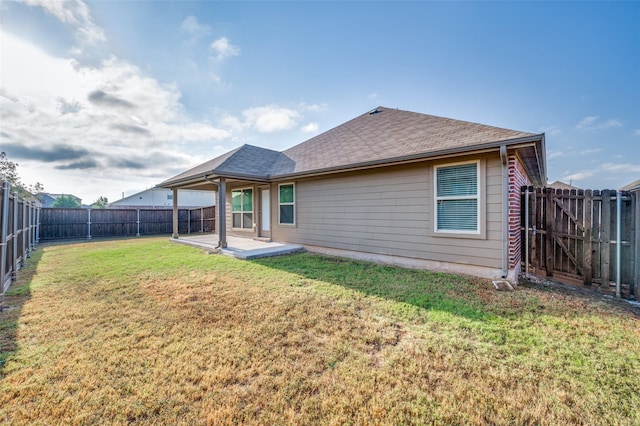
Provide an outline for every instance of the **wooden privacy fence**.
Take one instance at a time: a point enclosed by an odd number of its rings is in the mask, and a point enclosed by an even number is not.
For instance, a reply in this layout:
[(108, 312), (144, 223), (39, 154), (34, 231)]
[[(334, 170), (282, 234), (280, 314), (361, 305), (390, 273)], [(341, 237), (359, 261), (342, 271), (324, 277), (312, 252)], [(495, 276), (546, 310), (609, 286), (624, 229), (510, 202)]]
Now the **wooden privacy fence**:
[(522, 264), (525, 272), (540, 276), (545, 275), (561, 282), (584, 286), (621, 297), (640, 299), (640, 193), (620, 192), (609, 190), (564, 190), (549, 188), (521, 187), (521, 216), (523, 253)]
[[(59, 208), (47, 208), (41, 210), (40, 225), (40, 240), (51, 240), (102, 237), (116, 237), (150, 235), (169, 234), (173, 233), (173, 209), (81, 209)], [(206, 207), (178, 210), (178, 218), (179, 232), (186, 234), (201, 232), (215, 232), (215, 206)]]
[(23, 266), (25, 261), (38, 244), (38, 217), (41, 210), (39, 204), (19, 198), (16, 192), (10, 193), (9, 182), (4, 182), (0, 188), (0, 311), (4, 302), (4, 295), (11, 284), (16, 278), (17, 271)]

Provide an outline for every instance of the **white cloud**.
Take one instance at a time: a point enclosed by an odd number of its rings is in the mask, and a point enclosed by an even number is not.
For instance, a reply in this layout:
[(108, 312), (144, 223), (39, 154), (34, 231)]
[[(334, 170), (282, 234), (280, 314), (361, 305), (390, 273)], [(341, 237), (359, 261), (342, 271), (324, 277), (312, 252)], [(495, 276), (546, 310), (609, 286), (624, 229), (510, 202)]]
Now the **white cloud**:
[(372, 100), (376, 100), (380, 98), (380, 95), (376, 92), (374, 92), (368, 95), (368, 99)]
[(191, 36), (193, 40), (203, 37), (207, 35), (211, 32), (210, 28), (206, 25), (200, 24), (195, 16), (188, 16), (181, 24), (181, 29), (187, 33)]
[(640, 136), (640, 129), (636, 129), (634, 133), (636, 136)]
[(580, 171), (582, 172), (578, 172), (571, 174), (564, 175), (561, 179), (561, 180), (565, 182), (570, 181), (577, 181), (587, 179), (593, 176), (594, 175), (594, 171)]
[(244, 111), (243, 112), (247, 125), (263, 133), (268, 133), (276, 131), (287, 130), (295, 127), (300, 116), (298, 112), (291, 109), (279, 107), (276, 105), (270, 105), (268, 106), (251, 108)]
[(606, 163), (602, 166), (602, 170), (615, 173), (619, 172), (623, 172), (640, 173), (640, 164), (618, 163), (619, 164), (613, 163)]
[(544, 133), (549, 136), (554, 136), (559, 134), (562, 132), (559, 126), (553, 125), (551, 126), (543, 127), (539, 129), (539, 131)]
[(225, 114), (219, 121), (220, 125), (226, 128), (228, 128), (238, 132), (245, 128), (245, 124), (238, 118), (228, 114)]
[(566, 182), (573, 181), (573, 182), (586, 180), (597, 177), (597, 181), (594, 186), (606, 184), (605, 182), (616, 175), (621, 176), (628, 174), (631, 176), (640, 172), (640, 164), (622, 163), (606, 163), (588, 170), (582, 170), (571, 173), (570, 171), (566, 171), (560, 180)]
[(173, 85), (162, 84), (133, 65), (112, 56), (95, 66), (81, 66), (76, 60), (55, 58), (18, 38), (1, 30), (3, 71), (0, 95), (0, 117), (2, 124), (0, 144), (11, 160), (20, 164), (20, 175), (26, 183), (43, 182), (50, 192), (73, 192), (85, 199), (103, 195), (112, 198), (133, 181), (142, 187), (154, 185), (192, 165), (191, 150), (197, 150), (198, 144), (210, 147), (212, 141), (220, 142), (232, 139), (234, 129), (219, 128), (207, 122), (193, 120), (188, 117), (180, 100), (181, 92)]
[(577, 130), (578, 129), (587, 129), (592, 127), (594, 122), (598, 119), (598, 116), (589, 116), (584, 118), (576, 125)]
[(311, 112), (323, 112), (327, 110), (328, 108), (328, 104), (326, 103), (314, 104), (307, 104), (303, 102), (303, 103), (300, 104), (300, 109), (305, 110)]
[(213, 58), (217, 60), (223, 60), (229, 57), (236, 56), (240, 55), (240, 48), (234, 45), (232, 45), (226, 37), (222, 37), (212, 42), (210, 46), (211, 49), (214, 50), (215, 54)]
[(610, 119), (604, 122), (598, 122), (599, 116), (587, 116), (580, 121), (576, 126), (576, 129), (581, 130), (601, 130), (616, 127), (622, 127), (623, 125), (621, 121), (617, 119)]
[(607, 121), (599, 126), (599, 128), (604, 129), (614, 127), (622, 127), (623, 125), (621, 121), (617, 119), (611, 119)]
[(91, 45), (105, 41), (106, 37), (103, 30), (93, 22), (89, 9), (83, 1), (79, 0), (65, 0), (61, 1), (41, 0), (23, 0), (26, 4), (43, 8), (47, 12), (59, 19), (59, 20), (75, 29), (77, 42), (82, 46)]
[(312, 133), (317, 132), (319, 127), (317, 123), (311, 122), (301, 128), (301, 130), (305, 133)]
[(230, 138), (232, 134), (231, 131), (219, 129), (207, 123), (187, 122), (181, 125), (169, 124), (161, 122), (150, 126), (155, 134), (162, 134), (165, 140), (185, 142), (198, 141), (217, 141)]
[(556, 158), (562, 157), (566, 154), (563, 153), (565, 152), (559, 151), (548, 150), (546, 156), (548, 161)]
[(600, 148), (594, 148), (592, 149), (586, 149), (579, 152), (580, 155), (587, 155), (597, 153), (602, 151), (602, 149)]

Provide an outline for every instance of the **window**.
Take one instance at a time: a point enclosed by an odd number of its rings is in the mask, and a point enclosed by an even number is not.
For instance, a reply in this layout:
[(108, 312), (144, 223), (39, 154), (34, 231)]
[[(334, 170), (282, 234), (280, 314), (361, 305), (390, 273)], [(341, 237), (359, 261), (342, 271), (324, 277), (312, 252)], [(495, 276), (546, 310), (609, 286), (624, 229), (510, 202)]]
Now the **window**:
[[(168, 193), (167, 196), (167, 200), (173, 200), (173, 195), (172, 193)], [(141, 196), (140, 198), (142, 198)]]
[(295, 224), (295, 190), (294, 184), (283, 184), (279, 186), (279, 224)]
[(253, 229), (253, 190), (249, 188), (249, 189), (232, 190), (232, 228), (249, 229)]
[(474, 162), (435, 167), (435, 232), (480, 234), (479, 223), (480, 213), (480, 193), (479, 186), (480, 180), (479, 161)]

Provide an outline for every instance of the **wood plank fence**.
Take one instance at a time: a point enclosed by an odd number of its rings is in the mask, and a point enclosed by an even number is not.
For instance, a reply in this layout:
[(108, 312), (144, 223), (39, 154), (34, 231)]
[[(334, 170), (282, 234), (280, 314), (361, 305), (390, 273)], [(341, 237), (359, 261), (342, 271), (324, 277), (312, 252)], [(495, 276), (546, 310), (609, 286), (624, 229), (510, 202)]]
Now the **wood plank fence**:
[[(40, 221), (40, 239), (44, 241), (101, 237), (118, 237), (169, 234), (173, 233), (173, 209), (83, 209), (61, 208), (47, 208), (41, 210)], [(186, 234), (208, 232), (215, 232), (215, 206), (178, 210), (178, 217), (179, 233)]]
[(18, 197), (17, 193), (10, 193), (9, 182), (3, 182), (0, 188), (0, 311), (3, 306), (5, 293), (11, 284), (16, 279), (17, 273), (38, 243), (38, 219), (41, 209), (39, 204)]
[(557, 281), (586, 287), (621, 297), (640, 299), (640, 193), (620, 192), (609, 190), (564, 190), (549, 188), (521, 187), (521, 215), (523, 254), (523, 271), (534, 275), (551, 277)]

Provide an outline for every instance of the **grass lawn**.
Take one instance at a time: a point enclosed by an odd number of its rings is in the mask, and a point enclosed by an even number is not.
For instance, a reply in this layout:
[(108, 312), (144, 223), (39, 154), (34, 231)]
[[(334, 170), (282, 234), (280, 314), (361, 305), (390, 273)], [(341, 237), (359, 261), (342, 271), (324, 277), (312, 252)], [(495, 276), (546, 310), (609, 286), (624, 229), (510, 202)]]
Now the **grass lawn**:
[(410, 270), (302, 253), (254, 261), (242, 261), (171, 243), (165, 238), (142, 239), (41, 246), (33, 255), (4, 303), (15, 308), (0, 313), (0, 423), (15, 424), (336, 424), (640, 424), (640, 323), (637, 316), (615, 304), (543, 288), (520, 287), (514, 292), (496, 292), (488, 281), (439, 273)]

